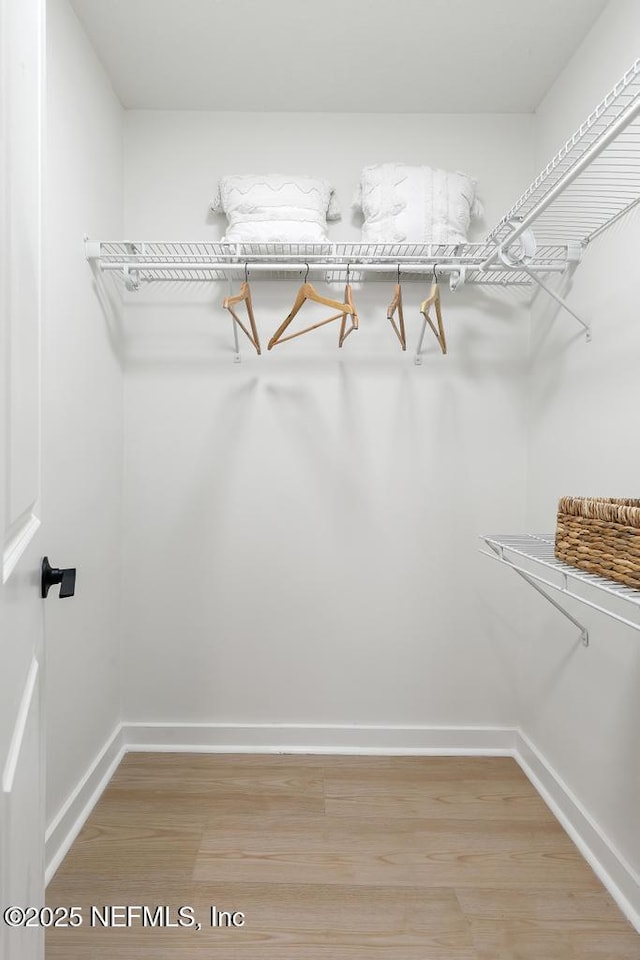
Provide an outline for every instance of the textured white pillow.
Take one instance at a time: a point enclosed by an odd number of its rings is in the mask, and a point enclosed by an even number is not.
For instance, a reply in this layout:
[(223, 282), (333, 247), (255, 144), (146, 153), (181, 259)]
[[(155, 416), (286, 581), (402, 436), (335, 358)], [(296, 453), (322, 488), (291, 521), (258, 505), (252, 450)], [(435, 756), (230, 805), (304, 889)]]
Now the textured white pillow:
[(471, 217), (481, 215), (483, 209), (476, 197), (476, 182), (465, 174), (448, 172), (428, 167), (389, 162), (365, 167), (362, 171), (360, 184), (353, 204), (363, 212), (362, 242), (387, 243), (420, 242), (438, 244), (458, 244), (467, 242), (467, 234)]
[(327, 242), (327, 221), (340, 219), (340, 210), (331, 184), (327, 180), (304, 176), (266, 175), (233, 175), (220, 179), (217, 195), (211, 204), (211, 211), (226, 213), (229, 224), (225, 239), (232, 242)]

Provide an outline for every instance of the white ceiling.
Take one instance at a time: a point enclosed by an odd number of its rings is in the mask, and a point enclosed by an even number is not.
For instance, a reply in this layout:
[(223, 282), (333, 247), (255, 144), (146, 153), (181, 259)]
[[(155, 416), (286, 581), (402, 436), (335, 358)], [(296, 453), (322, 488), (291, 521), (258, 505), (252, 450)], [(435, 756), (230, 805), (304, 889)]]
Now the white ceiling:
[(390, 112), (529, 112), (535, 109), (608, 0), (313, 0), (71, 0), (125, 108), (261, 111)]

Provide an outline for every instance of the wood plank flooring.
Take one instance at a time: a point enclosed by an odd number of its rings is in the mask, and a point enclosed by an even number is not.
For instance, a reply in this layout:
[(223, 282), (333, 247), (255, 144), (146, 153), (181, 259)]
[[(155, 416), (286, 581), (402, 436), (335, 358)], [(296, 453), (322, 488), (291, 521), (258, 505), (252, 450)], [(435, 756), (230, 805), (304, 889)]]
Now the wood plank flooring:
[[(47, 960), (321, 960), (640, 960), (640, 940), (514, 761), (500, 758), (347, 757), (274, 755), (134, 754), (126, 756), (47, 890), (49, 906), (81, 906), (83, 926), (47, 930)], [(129, 905), (169, 908), (168, 918), (175, 924), (179, 906), (189, 905), (201, 927), (150, 927), (134, 916), (131, 926), (92, 927), (90, 907)], [(243, 927), (211, 926), (211, 905), (220, 911), (244, 913)]]

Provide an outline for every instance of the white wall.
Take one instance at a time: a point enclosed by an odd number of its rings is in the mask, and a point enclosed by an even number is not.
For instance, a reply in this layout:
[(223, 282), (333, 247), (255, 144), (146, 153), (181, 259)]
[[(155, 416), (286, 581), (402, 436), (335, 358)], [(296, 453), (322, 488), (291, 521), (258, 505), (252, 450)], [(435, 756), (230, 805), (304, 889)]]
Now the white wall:
[(117, 350), (119, 306), (108, 322), (95, 293), (93, 277), (84, 255), (82, 235), (111, 236), (122, 234), (122, 110), (67, 0), (47, 0), (48, 101), (45, 231), (44, 410), (43, 495), (45, 524), (43, 542), (53, 564), (77, 567), (77, 597), (60, 602), (54, 590), (46, 604), (48, 784), (48, 819), (55, 815), (112, 731), (120, 716), (120, 616), (122, 441), (122, 372)]
[[(359, 224), (348, 207), (362, 164), (394, 158), (466, 170), (478, 178), (488, 217), (474, 231), (480, 237), (526, 186), (536, 166), (545, 163), (637, 54), (640, 8), (633, 0), (613, 1), (542, 104), (535, 122), (529, 117), (284, 115), (130, 112), (125, 117), (125, 219), (122, 223), (121, 110), (65, 0), (49, 0), (50, 60), (45, 496), (54, 559), (79, 565), (78, 596), (73, 605), (48, 604), (50, 813), (55, 811), (119, 718), (118, 605), (121, 519), (124, 527), (123, 718), (132, 721), (520, 725), (630, 867), (624, 894), (632, 902), (640, 863), (640, 761), (638, 747), (640, 657), (637, 636), (599, 615), (575, 609), (591, 628), (591, 648), (580, 647), (574, 629), (522, 584), (477, 556), (477, 535), (484, 530), (553, 529), (557, 499), (562, 493), (631, 494), (638, 475), (636, 397), (638, 212), (596, 242), (573, 278), (569, 298), (594, 321), (594, 342), (586, 346), (570, 317), (552, 316), (544, 297), (535, 302), (529, 355), (528, 307), (513, 290), (465, 289), (444, 298), (450, 355), (443, 359), (431, 342), (422, 369), (400, 354), (384, 317), (390, 289), (370, 283), (356, 292), (363, 328), (337, 353), (334, 330), (325, 330), (256, 359), (246, 346), (242, 365), (233, 365), (229, 322), (218, 306), (227, 288), (158, 286), (127, 297), (123, 349), (126, 366), (125, 459), (120, 450), (121, 401), (117, 295), (107, 322), (87, 278), (79, 237), (218, 238), (225, 226), (207, 210), (218, 176), (230, 172), (301, 170), (330, 177), (343, 204), (344, 220), (330, 227), (332, 239), (358, 239)], [(287, 310), (298, 284), (252, 284), (263, 344)], [(415, 343), (421, 286), (405, 285), (410, 340)], [(124, 517), (120, 513), (120, 471), (124, 466)]]
[[(640, 210), (636, 210), (590, 245), (569, 289), (569, 303), (593, 323), (593, 342), (586, 343), (574, 319), (561, 312), (554, 319), (545, 298), (539, 298), (533, 313), (530, 389), (530, 448), (528, 478), (528, 529), (553, 530), (560, 495), (637, 496), (640, 461), (638, 442), (638, 358), (640, 350), (638, 250), (640, 246)], [(623, 891), (640, 915), (640, 893), (637, 885), (640, 868), (640, 752), (637, 740), (640, 723), (640, 638), (637, 632), (577, 605), (573, 611), (591, 630), (591, 646), (586, 650), (578, 643), (576, 630), (540, 600), (522, 597), (531, 616), (532, 632), (520, 666), (528, 679), (523, 706), (523, 729), (552, 764), (595, 822), (631, 866)], [(609, 6), (540, 107), (536, 121), (540, 162), (547, 160), (631, 64), (640, 51), (640, 5), (631, 0), (615, 1)]]
[[(443, 297), (451, 354), (442, 358), (431, 341), (422, 369), (400, 353), (385, 318), (391, 285), (367, 284), (356, 294), (363, 327), (338, 354), (331, 328), (255, 357), (245, 347), (243, 364), (232, 364), (230, 324), (219, 306), (227, 287), (178, 290), (161, 285), (126, 298), (124, 714), (128, 721), (153, 721), (485, 725), (516, 724), (516, 700), (510, 648), (518, 613), (507, 597), (500, 624), (486, 611), (499, 603), (494, 570), (477, 555), (477, 535), (486, 528), (520, 529), (524, 523), (525, 433), (524, 382), (528, 333), (526, 301), (511, 290), (466, 289)], [(224, 222), (206, 212), (220, 174), (237, 171), (307, 171), (332, 178), (343, 206), (344, 220), (330, 228), (335, 239), (358, 239), (359, 231), (348, 205), (364, 163), (399, 158), (465, 170), (478, 177), (488, 213), (481, 234), (531, 179), (533, 154), (532, 117), (261, 115), (129, 112), (125, 123), (125, 234), (131, 238), (211, 238), (222, 235)], [(253, 284), (255, 307), (264, 344), (286, 312), (298, 286), (294, 282)], [(412, 345), (418, 336), (418, 306), (426, 287), (406, 284), (405, 303)]]

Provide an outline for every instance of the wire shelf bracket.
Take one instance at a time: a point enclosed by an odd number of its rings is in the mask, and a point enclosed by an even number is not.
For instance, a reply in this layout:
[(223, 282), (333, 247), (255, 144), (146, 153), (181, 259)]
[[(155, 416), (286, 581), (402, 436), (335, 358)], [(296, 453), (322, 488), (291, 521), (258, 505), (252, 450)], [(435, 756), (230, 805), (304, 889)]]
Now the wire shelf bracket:
[[(479, 550), (484, 555), (513, 569), (579, 629), (584, 647), (589, 645), (588, 629), (544, 588), (548, 588), (566, 597), (575, 600), (633, 629), (640, 631), (640, 591), (613, 581), (571, 566), (556, 558), (554, 552), (554, 536), (550, 534), (539, 535), (526, 534), (522, 535), (485, 535), (481, 538), (490, 550)], [(623, 601), (637, 614), (637, 619), (632, 619), (619, 613), (611, 607), (592, 599), (583, 592), (583, 587), (594, 590), (605, 599), (612, 598), (617, 601)], [(525, 568), (524, 563), (533, 564)]]
[[(517, 233), (519, 218), (509, 221), (512, 231), (510, 237), (497, 248), (497, 254), (502, 263), (512, 268), (518, 267), (530, 277), (532, 282), (536, 284), (543, 290), (581, 325), (584, 329), (587, 342), (591, 340), (591, 325), (585, 321), (570, 307), (566, 301), (535, 272), (530, 269), (529, 264), (535, 256), (537, 249), (537, 241), (532, 229), (528, 227), (521, 232)], [(581, 244), (571, 244), (566, 247), (567, 264), (578, 264), (582, 258), (583, 248)]]
[(588, 629), (576, 618), (571, 614), (538, 583), (538, 579), (550, 586), (554, 586), (552, 583), (526, 571), (505, 557), (503, 544), (498, 543), (490, 538), (483, 538), (493, 552), (479, 551), (484, 555), (496, 559), (509, 566), (524, 580), (566, 618), (578, 628), (583, 646), (589, 647), (589, 636)]
[[(240, 350), (238, 326), (232, 315), (232, 326), (234, 341), (234, 353), (233, 362), (237, 364), (241, 362), (242, 359)], [(231, 296), (233, 292), (233, 286), (232, 279), (229, 277), (229, 296)]]
[(583, 327), (586, 341), (590, 342), (592, 338), (591, 328), (590, 324), (581, 318), (568, 304), (565, 299), (537, 275), (529, 271), (528, 267), (522, 263), (522, 269), (530, 275), (533, 281), (555, 301)]

